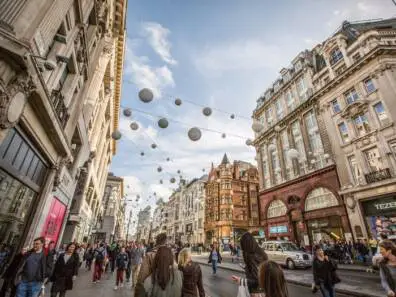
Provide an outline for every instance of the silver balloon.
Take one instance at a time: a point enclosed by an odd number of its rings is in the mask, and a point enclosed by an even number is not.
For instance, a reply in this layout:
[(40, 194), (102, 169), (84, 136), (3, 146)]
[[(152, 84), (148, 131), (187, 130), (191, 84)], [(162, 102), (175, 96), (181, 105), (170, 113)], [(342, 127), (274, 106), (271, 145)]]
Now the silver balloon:
[(256, 120), (255, 119), (252, 125), (252, 130), (257, 133), (260, 133), (264, 128), (263, 124)]
[(287, 155), (289, 159), (297, 159), (299, 157), (299, 153), (296, 149), (292, 148), (287, 151)]
[(171, 178), (170, 181), (171, 183), (175, 183), (176, 181), (176, 179), (175, 178)]
[(273, 143), (271, 143), (271, 145), (270, 143), (268, 147), (269, 151), (273, 151), (277, 149), (277, 146)]
[(130, 128), (133, 130), (138, 130), (139, 128), (139, 127), (138, 123), (134, 122), (133, 121), (130, 125)]
[(235, 115), (233, 114), (231, 114), (230, 117), (231, 119), (235, 119)]
[(145, 155), (144, 152), (140, 152), (142, 153), (139, 155), (144, 156)]
[(154, 97), (153, 93), (150, 89), (146, 88), (145, 88), (141, 90), (140, 90), (138, 95), (140, 100), (145, 103), (148, 103), (152, 101)]
[(202, 134), (200, 129), (196, 127), (191, 128), (188, 132), (188, 137), (193, 141), (197, 141), (201, 138)]
[(157, 146), (154, 142), (151, 146), (152, 150), (153, 149), (157, 148)]
[(160, 184), (163, 184), (163, 180), (160, 180)]
[(158, 167), (157, 170), (158, 172), (162, 172), (162, 168), (160, 167)]
[(224, 132), (222, 135), (222, 138), (226, 138), (226, 134)]
[(123, 112), (124, 116), (129, 117), (132, 115), (132, 112), (130, 108), (127, 108), (123, 110)]
[(170, 160), (170, 158), (168, 158), (165, 160), (169, 162)]
[(178, 97), (175, 101), (175, 105), (179, 106), (182, 105), (182, 100), (179, 98)]
[(180, 174), (182, 172), (179, 170), (177, 170), (177, 173)]
[(205, 107), (202, 111), (205, 116), (210, 116), (212, 113), (212, 109), (208, 107)]
[(155, 191), (153, 194), (155, 197), (157, 195)]
[(204, 169), (203, 167), (202, 172), (205, 172), (205, 168)]
[(137, 195), (137, 199), (141, 198), (140, 197), (140, 195)]
[(168, 120), (165, 118), (161, 118), (158, 122), (158, 126), (163, 129), (167, 128), (169, 124)]
[(251, 146), (253, 143), (254, 142), (250, 139), (247, 139), (245, 143), (246, 143), (247, 146)]
[(111, 135), (114, 140), (118, 140), (121, 139), (122, 135), (120, 132), (120, 131), (117, 130), (113, 132), (112, 135)]

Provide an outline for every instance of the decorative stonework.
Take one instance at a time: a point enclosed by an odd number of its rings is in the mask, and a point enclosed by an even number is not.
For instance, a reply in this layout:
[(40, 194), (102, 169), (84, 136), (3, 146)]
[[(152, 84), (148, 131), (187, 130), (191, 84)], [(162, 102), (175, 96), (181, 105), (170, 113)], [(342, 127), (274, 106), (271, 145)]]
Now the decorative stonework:
[(341, 116), (344, 118), (352, 118), (358, 115), (367, 111), (368, 107), (368, 102), (365, 100), (359, 100), (349, 105), (342, 111)]
[(53, 191), (56, 191), (59, 186), (61, 185), (63, 180), (64, 180), (61, 175), (62, 169), (66, 166), (67, 166), (71, 165), (71, 161), (70, 158), (66, 157), (60, 160), (58, 164), (54, 165), (53, 167), (56, 171), (53, 184)]
[(0, 129), (7, 129), (15, 126), (23, 112), (27, 99), (36, 88), (35, 84), (30, 76), (17, 76), (6, 88), (0, 79)]

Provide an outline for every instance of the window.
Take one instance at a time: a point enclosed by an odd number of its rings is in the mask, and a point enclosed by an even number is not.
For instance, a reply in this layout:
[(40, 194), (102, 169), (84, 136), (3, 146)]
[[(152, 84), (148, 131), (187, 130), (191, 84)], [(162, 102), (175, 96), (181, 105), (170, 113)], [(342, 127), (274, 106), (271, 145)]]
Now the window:
[(290, 90), (286, 92), (286, 98), (288, 111), (290, 112), (295, 109), (296, 105), (295, 99), (293, 95), (291, 90)]
[(267, 148), (264, 144), (261, 149), (262, 161), (263, 179), (263, 187), (266, 188), (270, 186), (270, 177), (268, 165), (267, 150)]
[(356, 62), (360, 60), (361, 58), (361, 57), (360, 53), (355, 53), (357, 54), (354, 54), (352, 58), (354, 62)]
[(333, 65), (335, 64), (342, 59), (343, 59), (343, 55), (339, 48), (337, 48), (333, 50), (330, 54), (330, 64)]
[(275, 105), (277, 118), (279, 120), (283, 118), (284, 116), (284, 112), (282, 100), (281, 98), (280, 98), (275, 101)]
[(353, 88), (344, 93), (345, 101), (346, 99), (347, 104), (351, 104), (359, 99), (359, 97), (355, 89)]
[(287, 212), (287, 208), (285, 204), (280, 200), (275, 200), (271, 202), (267, 212), (267, 218), (271, 218), (278, 217), (286, 215)]
[(291, 126), (291, 133), (293, 137), (296, 150), (299, 152), (299, 156), (304, 160), (306, 160), (306, 156), (304, 144), (303, 139), (300, 128), (300, 125), (298, 121), (295, 121)]
[(306, 91), (306, 85), (304, 77), (301, 77), (297, 82), (297, 87), (298, 93), (300, 97), (304, 95)]
[(347, 126), (347, 125), (343, 122), (339, 124), (338, 127), (341, 137), (344, 143), (350, 142), (349, 141), (349, 136)]
[(320, 187), (313, 190), (308, 194), (306, 199), (305, 202), (305, 210), (308, 211), (336, 206), (338, 205), (338, 201), (334, 194), (327, 189), (322, 187)]
[(341, 112), (341, 108), (337, 100), (338, 99), (335, 99), (332, 101), (331, 102), (332, 109), (334, 114), (336, 114), (340, 112)]
[(272, 107), (269, 107), (265, 112), (265, 116), (267, 120), (268, 127), (271, 127), (273, 124), (273, 116)]
[(374, 105), (374, 109), (381, 126), (387, 125), (389, 123), (389, 119), (386, 113), (382, 102), (379, 102)]
[(283, 130), (280, 135), (281, 139), (281, 143), (282, 147), (283, 158), (286, 168), (286, 174), (285, 178), (288, 180), (290, 177), (290, 168), (289, 164), (290, 164), (288, 157), (289, 143), (288, 139), (288, 135), (287, 130)]
[(362, 175), (360, 167), (354, 155), (348, 157), (348, 162), (352, 175), (353, 180), (356, 185), (360, 180)]
[(370, 128), (368, 120), (366, 115), (364, 114), (360, 114), (362, 115), (359, 115), (354, 118), (353, 119), (355, 126), (356, 131), (358, 136), (362, 136), (369, 132), (370, 132)]
[(272, 139), (270, 142), (269, 148), (271, 159), (272, 168), (273, 172), (274, 180), (275, 184), (277, 184), (281, 182), (281, 172), (280, 161), (278, 156), (278, 152), (275, 139)]
[(323, 152), (323, 148), (320, 135), (318, 126), (315, 114), (313, 110), (310, 110), (304, 117), (307, 129), (309, 141), (310, 146), (311, 150), (314, 154), (318, 154)]
[(384, 165), (378, 149), (377, 147), (370, 149), (365, 151), (364, 154), (366, 158), (367, 163), (372, 173), (373, 172), (379, 171), (383, 169), (384, 169)]
[(370, 94), (376, 90), (376, 88), (372, 80), (373, 79), (366, 79), (364, 82), (365, 88), (367, 93)]

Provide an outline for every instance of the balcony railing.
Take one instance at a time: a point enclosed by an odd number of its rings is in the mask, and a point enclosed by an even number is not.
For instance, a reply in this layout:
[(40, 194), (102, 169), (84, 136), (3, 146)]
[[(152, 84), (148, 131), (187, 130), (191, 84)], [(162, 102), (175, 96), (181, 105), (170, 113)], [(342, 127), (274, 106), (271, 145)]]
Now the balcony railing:
[(365, 173), (365, 178), (367, 183), (372, 183), (377, 182), (391, 178), (391, 174), (389, 168), (384, 168), (386, 169), (383, 169), (366, 174)]
[(64, 97), (61, 92), (62, 91), (57, 90), (53, 90), (51, 94), (51, 100), (58, 118), (63, 128), (65, 127), (69, 116), (66, 105), (65, 105), (64, 101)]

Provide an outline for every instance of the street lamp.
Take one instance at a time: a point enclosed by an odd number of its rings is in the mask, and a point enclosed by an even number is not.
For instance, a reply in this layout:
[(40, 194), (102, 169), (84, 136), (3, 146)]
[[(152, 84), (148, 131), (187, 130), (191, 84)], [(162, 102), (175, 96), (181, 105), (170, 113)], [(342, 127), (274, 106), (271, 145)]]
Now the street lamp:
[(47, 58), (35, 55), (31, 55), (32, 58), (44, 60), (44, 62), (43, 64), (45, 68), (49, 71), (50, 71), (54, 70), (57, 66), (56, 62), (51, 60), (47, 60)]

